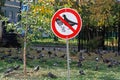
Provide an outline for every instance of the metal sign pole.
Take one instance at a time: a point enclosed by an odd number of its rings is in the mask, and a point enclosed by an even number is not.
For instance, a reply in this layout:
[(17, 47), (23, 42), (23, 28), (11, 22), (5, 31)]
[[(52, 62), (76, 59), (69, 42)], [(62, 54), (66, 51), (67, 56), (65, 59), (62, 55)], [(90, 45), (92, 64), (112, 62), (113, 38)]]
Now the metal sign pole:
[(66, 80), (70, 80), (70, 64), (69, 60), (70, 62), (69, 53), (69, 40), (67, 38), (66, 42), (66, 46), (67, 58), (67, 72), (68, 70), (67, 77), (68, 79)]

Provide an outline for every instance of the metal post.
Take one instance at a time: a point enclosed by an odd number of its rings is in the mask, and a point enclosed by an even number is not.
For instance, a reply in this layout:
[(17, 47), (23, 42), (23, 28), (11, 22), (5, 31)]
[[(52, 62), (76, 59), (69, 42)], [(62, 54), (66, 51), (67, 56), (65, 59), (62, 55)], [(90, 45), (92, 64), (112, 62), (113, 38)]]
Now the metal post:
[(79, 31), (78, 38), (78, 52), (80, 52), (80, 33)]
[(68, 79), (66, 80), (70, 80), (70, 64), (69, 60), (70, 62), (69, 53), (69, 40), (67, 38), (66, 42), (66, 46), (67, 50), (66, 48), (67, 56), (67, 71), (68, 69), (67, 77)]

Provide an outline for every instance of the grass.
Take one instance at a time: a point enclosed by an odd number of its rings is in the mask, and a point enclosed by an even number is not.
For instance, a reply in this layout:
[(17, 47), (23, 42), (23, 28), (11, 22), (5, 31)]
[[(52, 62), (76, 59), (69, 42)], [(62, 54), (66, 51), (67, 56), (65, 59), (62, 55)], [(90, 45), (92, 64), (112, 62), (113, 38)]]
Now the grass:
[[(104, 65), (101, 65), (99, 70), (97, 71), (95, 71), (93, 67), (94, 63), (93, 65), (94, 62), (86, 62), (84, 63), (85, 65), (81, 68), (85, 70), (86, 75), (79, 75), (79, 68), (71, 67), (71, 80), (120, 80), (120, 73), (119, 69), (120, 69), (119, 67), (112, 68), (108, 68)], [(65, 68), (61, 67), (63, 68), (59, 67), (49, 66), (45, 65), (48, 67), (41, 67), (39, 71), (35, 73), (28, 73), (28, 76), (27, 77), (23, 77), (21, 70), (17, 71), (19, 72), (13, 72), (17, 74), (13, 74), (7, 77), (2, 78), (4, 77), (2, 77), (4, 75), (1, 75), (1, 79), (2, 80), (66, 80), (67, 73), (66, 66), (63, 67)], [(55, 76), (56, 74), (58, 78), (56, 79), (54, 79), (47, 77), (47, 73), (50, 72), (51, 72), (55, 74)], [(32, 71), (33, 70), (29, 67), (28, 66), (28, 71)], [(87, 67), (84, 67), (85, 66)]]
[[(66, 45), (66, 40), (60, 39), (57, 40), (59, 41), (54, 41), (54, 39), (44, 38), (43, 39), (35, 40), (32, 41), (32, 44), (37, 45), (39, 44), (44, 46), (45, 45), (50, 45), (54, 46), (59, 45), (64, 45), (62, 46)], [(77, 44), (77, 39), (72, 39), (68, 41), (70, 42), (69, 43), (72, 45), (76, 46)]]
[[(6, 62), (6, 60), (0, 60), (0, 80), (67, 80), (67, 70), (66, 59), (58, 58), (50, 58), (46, 57), (42, 59), (32, 59), (34, 60), (27, 59), (27, 72), (28, 72), (26, 77), (24, 77), (23, 72), (23, 63), (16, 61), (14, 61), (11, 63)], [(108, 69), (107, 64), (103, 63), (101, 59), (98, 64), (99, 66), (99, 67), (98, 71), (95, 71), (95, 69), (96, 61), (94, 60), (96, 56), (98, 56), (97, 54), (93, 54), (92, 52), (92, 56), (88, 56), (87, 54), (83, 54), (84, 58), (87, 60), (83, 61), (83, 66), (80, 68), (79, 68), (76, 66), (77, 62), (77, 55), (78, 57), (77, 53), (75, 57), (71, 56), (71, 61), (70, 65), (71, 69), (70, 70), (71, 80), (120, 80), (120, 64), (119, 66), (115, 66), (111, 68), (109, 68)], [(9, 67), (14, 65), (18, 65), (19, 63), (21, 66), (20, 70), (14, 71), (9, 75), (5, 77), (4, 75), (4, 71)], [(116, 57), (115, 58), (113, 53), (108, 53), (110, 54), (106, 54), (105, 53), (104, 58), (111, 58), (119, 60), (120, 58), (120, 56)], [(57, 76), (59, 78), (53, 79), (47, 76), (48, 72), (51, 72)], [(40, 70), (37, 72), (32, 72), (34, 67), (35, 66), (38, 65), (40, 66)], [(83, 70), (85, 71), (85, 75), (81, 75), (79, 74), (79, 70)], [(35, 56), (36, 55), (35, 51), (30, 51), (32, 52), (31, 54)], [(56, 66), (52, 65), (56, 62), (58, 63), (58, 66)], [(59, 53), (60, 54), (63, 52)], [(46, 62), (43, 62), (44, 61)]]
[[(3, 80), (7, 78), (10, 80), (10, 79), (12, 80), (16, 80), (20, 79), (21, 80), (23, 78), (23, 80), (25, 80), (25, 79), (28, 80), (66, 80), (66, 76), (67, 72), (66, 69), (60, 68), (51, 68), (47, 67), (49, 68), (41, 68), (39, 72), (36, 73), (32, 73), (28, 74), (28, 76), (24, 79), (24, 77), (21, 76), (23, 76), (22, 73), (21, 74), (19, 70), (19, 75), (14, 74), (10, 76), (4, 78), (0, 78)], [(78, 70), (80, 69), (77, 69), (71, 68), (71, 80), (120, 80), (120, 76), (119, 78), (120, 72), (114, 72), (114, 69), (111, 70), (111, 69), (96, 71), (92, 70), (88, 68), (89, 69), (85, 69), (85, 71), (86, 75), (79, 75)], [(47, 73), (50, 72), (51, 72), (57, 75), (59, 77), (56, 79), (54, 79), (47, 77)]]

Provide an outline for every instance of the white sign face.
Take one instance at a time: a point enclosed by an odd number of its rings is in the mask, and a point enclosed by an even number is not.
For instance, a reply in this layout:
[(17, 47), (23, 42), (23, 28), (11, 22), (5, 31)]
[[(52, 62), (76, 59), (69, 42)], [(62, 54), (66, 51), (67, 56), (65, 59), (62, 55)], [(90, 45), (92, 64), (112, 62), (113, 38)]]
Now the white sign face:
[[(68, 26), (63, 23), (60, 21), (56, 21), (55, 24), (57, 31), (59, 31), (59, 33), (65, 35), (69, 35), (73, 33), (73, 32)], [(69, 22), (70, 24), (69, 20), (70, 21), (74, 23), (77, 23), (74, 25), (71, 24), (75, 31), (77, 27), (77, 24), (78, 23), (76, 18), (73, 14), (68, 12), (63, 12), (65, 13), (61, 13), (60, 15), (64, 20), (68, 19), (68, 24)], [(62, 23), (60, 24), (59, 25), (60, 22)]]

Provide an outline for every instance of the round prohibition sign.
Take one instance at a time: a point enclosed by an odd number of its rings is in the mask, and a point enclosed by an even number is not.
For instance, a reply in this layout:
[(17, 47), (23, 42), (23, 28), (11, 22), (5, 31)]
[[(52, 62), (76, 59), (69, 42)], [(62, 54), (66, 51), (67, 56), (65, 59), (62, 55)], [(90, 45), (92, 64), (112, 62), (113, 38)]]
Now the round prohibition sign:
[(51, 28), (54, 34), (58, 37), (64, 39), (69, 39), (73, 38), (80, 32), (82, 25), (82, 20), (79, 14), (74, 10), (70, 8), (65, 8), (58, 10), (53, 16), (51, 22)]

